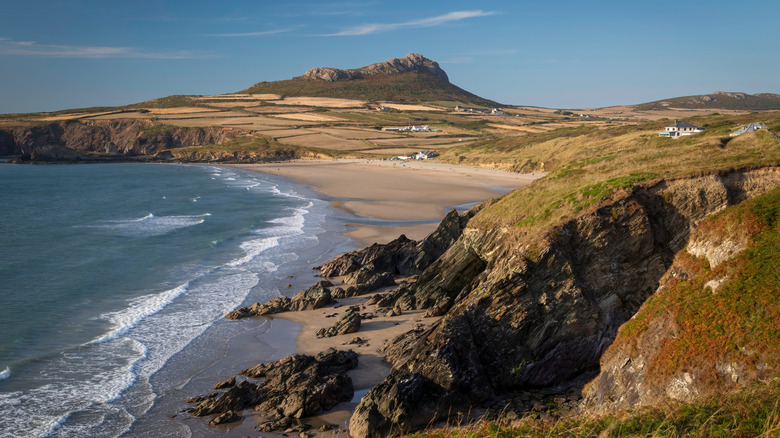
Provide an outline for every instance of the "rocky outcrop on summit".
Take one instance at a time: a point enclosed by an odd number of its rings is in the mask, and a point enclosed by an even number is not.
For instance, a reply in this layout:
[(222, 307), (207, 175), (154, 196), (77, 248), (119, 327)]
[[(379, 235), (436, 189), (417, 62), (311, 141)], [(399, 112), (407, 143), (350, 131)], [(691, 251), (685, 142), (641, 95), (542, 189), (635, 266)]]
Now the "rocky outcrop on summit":
[(448, 75), (439, 67), (438, 63), (426, 58), (419, 54), (412, 53), (403, 58), (394, 58), (384, 62), (370, 65), (357, 69), (351, 69), (343, 70), (334, 68), (324, 67), (314, 68), (307, 71), (302, 77), (308, 79), (331, 81), (362, 79), (367, 76), (380, 75), (389, 75), (398, 74), (411, 71), (428, 73), (449, 83)]
[[(349, 423), (352, 436), (384, 436), (405, 432), (430, 423), (442, 415), (468, 409), (496, 395), (518, 391), (542, 391), (549, 394), (564, 393), (594, 377), (602, 354), (615, 338), (619, 326), (630, 318), (655, 289), (677, 253), (687, 245), (691, 231), (706, 217), (780, 184), (780, 170), (772, 168), (657, 182), (614, 194), (609, 200), (535, 238), (534, 245), (508, 230), (485, 231), (467, 228), (443, 256), (421, 273), (416, 283), (398, 291), (387, 305), (417, 309), (448, 308), (443, 318), (427, 330), (398, 339), (385, 349), (393, 369), (387, 379), (363, 397)], [(391, 348), (393, 343), (402, 343), (404, 348)]]
[(157, 125), (149, 120), (127, 119), (99, 120), (84, 122), (72, 120), (41, 125), (18, 126), (0, 129), (0, 147), (5, 155), (20, 155), (23, 161), (49, 161), (58, 162), (107, 160), (125, 158), (151, 158), (161, 151), (176, 148), (222, 143), (230, 137), (230, 131), (220, 127), (187, 128)]
[[(330, 349), (315, 356), (301, 355), (288, 356), (276, 362), (261, 364), (241, 372), (245, 376), (256, 379), (265, 379), (257, 385), (244, 380), (218, 397), (208, 398), (190, 412), (195, 416), (202, 416), (232, 412), (251, 407), (271, 418), (269, 422), (260, 426), (261, 430), (269, 431), (289, 426), (294, 419), (310, 416), (331, 408), (341, 402), (350, 400), (354, 393), (352, 381), (345, 373), (357, 367), (358, 357), (354, 350), (340, 351)], [(238, 415), (230, 415), (219, 421), (235, 420)]]

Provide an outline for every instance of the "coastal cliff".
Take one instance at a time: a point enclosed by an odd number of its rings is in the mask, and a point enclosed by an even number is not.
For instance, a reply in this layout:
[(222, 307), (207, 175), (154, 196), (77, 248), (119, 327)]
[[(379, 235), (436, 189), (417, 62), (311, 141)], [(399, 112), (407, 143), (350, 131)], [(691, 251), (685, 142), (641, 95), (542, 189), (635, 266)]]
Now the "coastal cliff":
[[(464, 411), (503, 394), (527, 391), (553, 396), (579, 392), (587, 382), (600, 374), (602, 355), (615, 340), (620, 326), (631, 318), (651, 295), (661, 286), (678, 253), (690, 245), (698, 225), (709, 216), (765, 192), (780, 184), (780, 170), (773, 167), (650, 182), (619, 191), (590, 209), (547, 230), (542, 236), (524, 236), (513, 229), (480, 230), (467, 226), (456, 242), (439, 258), (421, 273), (416, 283), (400, 287), (383, 305), (404, 310), (423, 309), (445, 316), (426, 330), (410, 332), (391, 341), (382, 348), (393, 369), (388, 377), (363, 397), (349, 423), (352, 436), (383, 436), (411, 431), (457, 412)], [(750, 380), (748, 372), (741, 374), (744, 381)]]
[(128, 159), (146, 159), (157, 160), (171, 158), (171, 154), (161, 153), (167, 150), (193, 146), (223, 143), (232, 136), (231, 131), (218, 127), (208, 127), (188, 128), (159, 125), (149, 120), (137, 119), (118, 119), (83, 122), (74, 120), (41, 124), (31, 124), (0, 128), (0, 155), (19, 155), (20, 161), (45, 162), (105, 161)]

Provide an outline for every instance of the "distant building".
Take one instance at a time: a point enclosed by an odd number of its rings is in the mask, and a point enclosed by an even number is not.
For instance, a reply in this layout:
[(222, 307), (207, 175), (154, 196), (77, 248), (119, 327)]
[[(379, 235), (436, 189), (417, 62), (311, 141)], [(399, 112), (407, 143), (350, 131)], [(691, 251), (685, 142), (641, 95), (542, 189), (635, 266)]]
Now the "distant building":
[(663, 137), (678, 138), (684, 136), (695, 134), (704, 131), (704, 128), (696, 126), (686, 122), (679, 121), (675, 121), (675, 123), (666, 127), (664, 131), (659, 133), (659, 137)]
[(395, 127), (384, 127), (383, 129), (384, 131), (399, 132), (427, 132), (432, 131), (428, 125), (413, 125), (415, 126)]
[(742, 127), (738, 130), (730, 134), (731, 137), (735, 137), (747, 133), (751, 133), (767, 126), (762, 123), (751, 123)]
[(504, 114), (502, 110), (499, 108), (494, 108), (491, 112), (491, 114), (496, 115), (502, 115)]
[(436, 152), (430, 151), (419, 151), (414, 157), (415, 159), (420, 160), (426, 160), (431, 159), (438, 155)]

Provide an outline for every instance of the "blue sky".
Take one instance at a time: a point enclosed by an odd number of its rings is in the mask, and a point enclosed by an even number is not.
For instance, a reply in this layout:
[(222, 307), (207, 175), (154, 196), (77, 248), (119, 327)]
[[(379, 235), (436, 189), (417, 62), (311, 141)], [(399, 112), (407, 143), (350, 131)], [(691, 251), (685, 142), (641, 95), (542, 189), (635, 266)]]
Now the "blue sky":
[(208, 94), (239, 91), (257, 82), (287, 79), (319, 66), (354, 68), (415, 52), (437, 61), (456, 85), (484, 97), (508, 104), (569, 108), (639, 103), (668, 97), (724, 91), (780, 93), (780, 56), (776, 55), (780, 37), (780, 3), (776, 0), (739, 2), (717, 1), (525, 1), (367, 1), (363, 2), (273, 1), (217, 1), (0, 0), (0, 113), (43, 111), (92, 106), (129, 104), (171, 94)]

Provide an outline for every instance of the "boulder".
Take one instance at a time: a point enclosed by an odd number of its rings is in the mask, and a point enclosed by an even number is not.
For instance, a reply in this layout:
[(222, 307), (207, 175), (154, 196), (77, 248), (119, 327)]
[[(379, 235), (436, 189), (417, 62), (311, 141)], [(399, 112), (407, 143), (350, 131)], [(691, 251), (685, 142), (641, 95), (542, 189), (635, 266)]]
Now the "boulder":
[(327, 329), (320, 329), (316, 334), (317, 338), (330, 337), (345, 334), (354, 333), (359, 330), (361, 323), (361, 318), (359, 314), (350, 308), (345, 313), (334, 325)]

